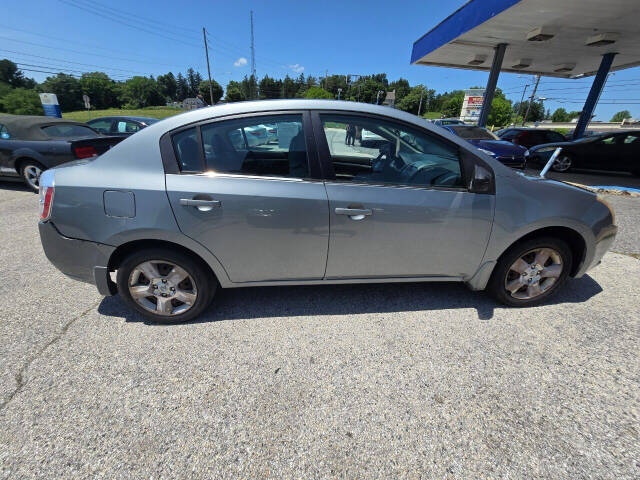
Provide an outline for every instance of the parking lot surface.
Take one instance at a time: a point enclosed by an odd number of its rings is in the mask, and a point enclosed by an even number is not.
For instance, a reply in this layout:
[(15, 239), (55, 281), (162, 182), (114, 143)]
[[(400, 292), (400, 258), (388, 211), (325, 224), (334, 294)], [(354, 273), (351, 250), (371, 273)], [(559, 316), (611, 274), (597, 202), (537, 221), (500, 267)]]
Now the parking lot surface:
[[(123, 307), (118, 297), (101, 298), (93, 286), (66, 279), (44, 258), (37, 232), (37, 196), (16, 184), (0, 183), (0, 360), (0, 473), (3, 478), (572, 478), (637, 478), (640, 474), (640, 261), (628, 255), (611, 253), (586, 277), (572, 281), (547, 305), (526, 309), (504, 309), (485, 295), (454, 284), (413, 284), (251, 288), (222, 291), (200, 322), (166, 327), (146, 323)], [(613, 202), (621, 229), (614, 251), (640, 254), (637, 215), (640, 199), (616, 197)]]

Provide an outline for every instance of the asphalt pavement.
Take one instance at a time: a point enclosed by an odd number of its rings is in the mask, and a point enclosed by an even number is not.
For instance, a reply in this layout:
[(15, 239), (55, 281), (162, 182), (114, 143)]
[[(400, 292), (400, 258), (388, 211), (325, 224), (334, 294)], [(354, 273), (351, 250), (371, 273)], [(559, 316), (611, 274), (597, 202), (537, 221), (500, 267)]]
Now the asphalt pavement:
[[(548, 305), (526, 309), (504, 309), (485, 295), (456, 284), (407, 284), (253, 288), (222, 291), (200, 322), (173, 326), (150, 325), (124, 308), (118, 297), (100, 298), (94, 287), (67, 279), (45, 260), (37, 233), (37, 196), (16, 185), (0, 182), (0, 410), (0, 477), (5, 478), (602, 478), (638, 478), (640, 474), (640, 261), (628, 255), (608, 253), (600, 266), (581, 279), (572, 280)], [(640, 198), (613, 198), (621, 231), (613, 250), (639, 253), (638, 212)]]

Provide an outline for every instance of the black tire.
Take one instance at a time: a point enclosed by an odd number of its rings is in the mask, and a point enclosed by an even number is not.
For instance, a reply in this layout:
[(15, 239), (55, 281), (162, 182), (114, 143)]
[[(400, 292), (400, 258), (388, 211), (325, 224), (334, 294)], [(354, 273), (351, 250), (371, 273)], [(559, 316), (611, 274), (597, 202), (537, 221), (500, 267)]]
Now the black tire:
[[(566, 281), (572, 268), (573, 262), (571, 250), (565, 241), (552, 237), (539, 237), (517, 243), (508, 249), (501, 257), (493, 272), (487, 288), (488, 292), (500, 302), (511, 307), (528, 307), (542, 303), (557, 291)], [(562, 260), (562, 272), (553, 284), (539, 296), (529, 299), (523, 299), (515, 298), (505, 287), (506, 281), (512, 265), (520, 258), (528, 252), (542, 248), (548, 248), (557, 252)]]
[[(553, 171), (561, 173), (565, 173), (571, 170), (574, 165), (573, 159), (571, 155), (561, 152), (556, 160), (551, 167)], [(559, 169), (557, 161), (562, 159), (564, 159), (568, 162), (568, 166), (560, 168)]]
[[(201, 261), (183, 253), (164, 248), (152, 248), (138, 251), (131, 254), (122, 261), (117, 271), (117, 285), (120, 296), (126, 305), (153, 322), (166, 324), (181, 323), (195, 319), (210, 305), (218, 286), (218, 282), (207, 266)], [(179, 266), (188, 273), (195, 283), (196, 299), (189, 309), (181, 313), (169, 315), (162, 315), (146, 309), (132, 297), (129, 288), (129, 280), (135, 268), (141, 264), (149, 261), (164, 261)]]
[[(28, 188), (34, 192), (38, 193), (39, 187), (39, 175), (47, 169), (44, 165), (34, 160), (28, 159), (20, 162), (19, 173), (23, 181)], [(39, 171), (37, 178), (33, 179), (33, 175), (30, 174), (35, 171)]]

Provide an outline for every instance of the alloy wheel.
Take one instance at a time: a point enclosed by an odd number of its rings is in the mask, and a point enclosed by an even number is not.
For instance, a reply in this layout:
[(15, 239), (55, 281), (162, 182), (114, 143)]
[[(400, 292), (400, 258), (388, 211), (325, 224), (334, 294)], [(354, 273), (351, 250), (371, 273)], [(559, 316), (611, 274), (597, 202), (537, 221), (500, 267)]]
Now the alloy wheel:
[(137, 265), (132, 271), (129, 277), (128, 284), (129, 292), (133, 300), (143, 308), (158, 315), (171, 316), (182, 314), (191, 309), (196, 302), (198, 293), (196, 284), (192, 276), (183, 268), (176, 264), (162, 260), (150, 260)]
[(38, 190), (39, 186), (39, 181), (42, 171), (39, 167), (30, 164), (26, 166), (23, 170), (23, 174), (24, 178), (30, 187), (34, 189), (34, 190)]
[(514, 298), (520, 300), (528, 300), (536, 298), (542, 295), (551, 289), (563, 272), (563, 264), (561, 255), (555, 250), (550, 248), (537, 248), (527, 252), (519, 257), (510, 267), (505, 278), (504, 287), (509, 294)]
[(571, 158), (565, 155), (563, 155), (558, 157), (555, 161), (553, 165), (554, 170), (561, 172), (565, 172), (566, 171), (570, 168), (572, 163)]

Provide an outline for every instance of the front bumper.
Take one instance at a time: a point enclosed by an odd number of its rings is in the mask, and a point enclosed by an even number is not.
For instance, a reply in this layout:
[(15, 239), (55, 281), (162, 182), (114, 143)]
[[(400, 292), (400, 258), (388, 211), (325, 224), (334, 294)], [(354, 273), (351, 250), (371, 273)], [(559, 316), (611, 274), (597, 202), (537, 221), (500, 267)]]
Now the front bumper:
[(116, 286), (110, 278), (107, 266), (109, 258), (115, 249), (115, 247), (94, 242), (74, 239), (66, 237), (60, 233), (51, 221), (39, 222), (39, 233), (45, 254), (54, 266), (66, 275), (74, 279), (88, 283), (94, 284), (102, 295), (112, 295), (116, 293)]
[(602, 229), (597, 238), (596, 241), (593, 259), (584, 270), (585, 272), (595, 267), (600, 264), (603, 256), (609, 250), (615, 239), (617, 232), (617, 226), (612, 224)]

